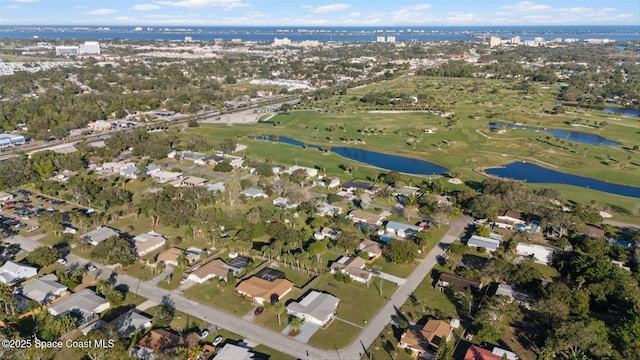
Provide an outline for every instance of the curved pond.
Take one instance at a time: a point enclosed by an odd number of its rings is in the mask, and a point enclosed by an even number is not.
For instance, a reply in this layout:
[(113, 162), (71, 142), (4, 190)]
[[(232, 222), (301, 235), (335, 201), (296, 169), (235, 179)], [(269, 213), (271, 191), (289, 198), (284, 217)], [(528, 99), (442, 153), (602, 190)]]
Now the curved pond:
[[(527, 127), (519, 125), (510, 124), (506, 124), (507, 129), (519, 129), (526, 130), (543, 131), (549, 133), (558, 138), (570, 141), (587, 144), (594, 145), (620, 146), (623, 145), (619, 142), (607, 139), (598, 135), (588, 133), (555, 129), (537, 128)], [(490, 129), (498, 129), (502, 127), (504, 123), (500, 122), (489, 122), (486, 126)]]
[[(357, 148), (347, 147), (331, 147), (331, 151), (346, 158), (387, 170), (416, 175), (439, 175), (448, 173), (447, 168), (423, 160), (395, 155), (375, 152)], [(270, 136), (258, 136), (254, 139), (276, 142), (280, 142), (301, 147), (304, 146), (316, 149), (321, 149), (321, 146), (306, 144), (297, 140), (285, 137), (279, 137), (275, 139)]]
[(522, 162), (514, 162), (498, 168), (491, 168), (484, 171), (488, 174), (500, 177), (526, 181), (530, 183), (550, 183), (571, 185), (605, 192), (618, 195), (640, 198), (640, 188), (631, 186), (611, 183), (586, 177), (579, 176), (548, 169), (534, 164)]

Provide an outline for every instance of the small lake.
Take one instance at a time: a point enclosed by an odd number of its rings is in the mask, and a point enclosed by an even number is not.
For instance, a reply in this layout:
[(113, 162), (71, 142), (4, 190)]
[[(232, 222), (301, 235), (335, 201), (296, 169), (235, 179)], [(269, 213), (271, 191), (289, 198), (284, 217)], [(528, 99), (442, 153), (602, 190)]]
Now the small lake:
[[(570, 141), (587, 144), (594, 145), (617, 146), (621, 146), (622, 144), (616, 141), (610, 140), (598, 135), (582, 132), (555, 129), (535, 128), (511, 124), (506, 124), (507, 129), (519, 129), (526, 130), (543, 131), (549, 133), (558, 138)], [(503, 126), (503, 122), (489, 122), (486, 126), (490, 129), (498, 129)]]
[(599, 110), (610, 113), (617, 113), (625, 116), (636, 117), (640, 117), (640, 109), (628, 108), (617, 107), (607, 106), (603, 107), (599, 106), (589, 106), (573, 104), (565, 104), (553, 103), (556, 105), (560, 105), (569, 107), (580, 108), (584, 108), (596, 110)]
[(565, 173), (545, 168), (534, 164), (522, 162), (513, 162), (502, 167), (487, 169), (485, 172), (490, 175), (518, 180), (523, 180), (532, 183), (544, 183), (563, 184), (576, 186), (629, 197), (640, 198), (640, 188), (626, 185), (616, 184), (581, 176)]
[[(332, 145), (331, 150), (337, 154), (346, 158), (370, 165), (379, 168), (391, 171), (397, 171), (403, 173), (415, 175), (442, 175), (448, 172), (447, 168), (423, 160), (395, 155), (370, 151), (358, 148), (348, 147), (333, 147)], [(288, 144), (301, 147), (305, 146), (311, 148), (320, 149), (323, 147), (316, 145), (309, 145), (297, 140), (285, 137), (279, 137), (276, 141)], [(275, 141), (271, 136), (258, 136), (254, 139), (269, 141)]]

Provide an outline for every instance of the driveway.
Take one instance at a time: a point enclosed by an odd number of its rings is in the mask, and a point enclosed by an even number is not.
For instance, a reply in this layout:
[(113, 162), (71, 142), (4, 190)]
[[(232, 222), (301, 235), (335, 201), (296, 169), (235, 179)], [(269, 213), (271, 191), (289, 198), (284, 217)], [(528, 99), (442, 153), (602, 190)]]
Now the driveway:
[[(320, 330), (321, 326), (307, 321), (305, 321), (299, 331), (298, 335), (290, 338), (303, 343), (308, 343), (309, 339), (319, 330)], [(287, 325), (280, 334), (287, 335), (290, 333), (291, 329), (290, 325)]]
[(374, 275), (372, 276), (378, 277), (391, 282), (395, 283), (400, 286), (404, 284), (406, 280), (405, 278), (398, 277), (393, 275), (378, 271), (379, 270), (371, 270), (370, 272)]

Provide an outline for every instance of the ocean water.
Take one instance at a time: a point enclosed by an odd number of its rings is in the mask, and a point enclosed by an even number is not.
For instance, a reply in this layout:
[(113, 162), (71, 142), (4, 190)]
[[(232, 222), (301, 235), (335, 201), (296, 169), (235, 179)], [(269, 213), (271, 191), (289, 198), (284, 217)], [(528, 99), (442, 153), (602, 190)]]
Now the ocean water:
[(12, 26), (0, 26), (0, 38), (33, 38), (37, 36), (40, 39), (84, 39), (107, 40), (123, 39), (132, 40), (166, 40), (173, 41), (184, 40), (184, 36), (190, 36), (193, 40), (200, 41), (240, 39), (244, 41), (272, 42), (274, 37), (287, 37), (293, 41), (314, 40), (325, 42), (329, 41), (344, 42), (374, 42), (378, 36), (395, 36), (396, 41), (461, 41), (476, 40), (493, 36), (508, 38), (518, 36), (523, 40), (531, 40), (539, 36), (545, 39), (570, 38), (582, 40), (590, 38), (605, 38), (620, 41), (640, 41), (640, 30), (633, 26), (484, 26), (454, 27), (450, 26), (432, 27), (397, 26), (393, 27), (232, 27), (228, 26), (212, 27), (152, 27), (142, 26), (143, 31), (135, 31), (135, 27), (131, 26)]

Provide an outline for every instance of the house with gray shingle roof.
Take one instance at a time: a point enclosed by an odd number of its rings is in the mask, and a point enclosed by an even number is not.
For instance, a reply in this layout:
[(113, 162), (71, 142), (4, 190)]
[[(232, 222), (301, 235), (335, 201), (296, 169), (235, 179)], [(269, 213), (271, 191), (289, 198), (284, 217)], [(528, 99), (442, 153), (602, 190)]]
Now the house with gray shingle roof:
[(340, 299), (332, 295), (316, 291), (312, 291), (299, 302), (291, 302), (286, 307), (288, 315), (292, 315), (304, 320), (314, 323), (323, 327), (335, 318), (337, 309)]
[(97, 228), (97, 229), (83, 235), (82, 238), (86, 240), (89, 244), (95, 246), (104, 241), (112, 237), (120, 237), (119, 231), (106, 226), (102, 226)]
[(47, 274), (47, 275), (32, 280), (17, 289), (17, 292), (28, 299), (36, 301), (41, 304), (47, 303), (67, 293), (68, 287), (57, 282), (57, 277), (53, 274)]
[(0, 269), (0, 282), (1, 282), (7, 285), (13, 285), (19, 282), (33, 277), (37, 275), (37, 268), (17, 263), (11, 261), (7, 261)]

